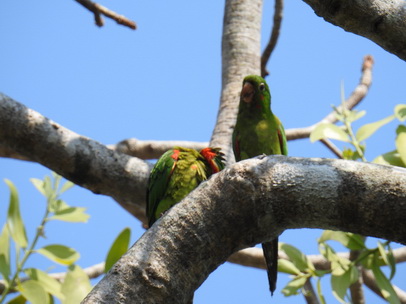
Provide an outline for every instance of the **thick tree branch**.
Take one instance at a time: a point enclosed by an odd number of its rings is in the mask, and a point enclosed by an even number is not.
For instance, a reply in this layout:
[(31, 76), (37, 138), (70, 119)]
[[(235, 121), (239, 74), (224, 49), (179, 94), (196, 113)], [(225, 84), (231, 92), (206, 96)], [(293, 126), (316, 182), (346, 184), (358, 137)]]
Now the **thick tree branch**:
[[(222, 147), (229, 156), (228, 160), (233, 157), (230, 148), (230, 141), (232, 130), (231, 126), (234, 126), (236, 111), (238, 104), (238, 93), (241, 88), (241, 80), (248, 71), (244, 72), (240, 71), (241, 75), (237, 79), (233, 76), (229, 75), (227, 79), (233, 79), (233, 83), (226, 86), (223, 93), (229, 92), (231, 96), (223, 95), (220, 107), (221, 114), (218, 118), (215, 133), (218, 135), (212, 137), (210, 144), (216, 147)], [(208, 143), (204, 143), (181, 141), (143, 141), (135, 139), (128, 139), (122, 141), (115, 145), (109, 145), (110, 149), (143, 159), (153, 159), (157, 158), (174, 145), (178, 145), (200, 149), (209, 145)], [(372, 56), (365, 56), (362, 68), (362, 73), (360, 82), (351, 95), (345, 103), (347, 108), (351, 109), (359, 103), (365, 96), (372, 82), (372, 72), (373, 60)], [(319, 123), (328, 122), (333, 123), (337, 122), (334, 112), (332, 112), (319, 122), (309, 127), (294, 129), (287, 129), (286, 132), (287, 139), (290, 140), (309, 137), (310, 133)], [(0, 156), (33, 161), (28, 155), (23, 155), (12, 148), (11, 146), (0, 141)], [(232, 74), (233, 68), (228, 71), (223, 71), (226, 75)], [(225, 140), (226, 144), (221, 144), (221, 139)], [(233, 64), (237, 64), (233, 60), (229, 59)], [(3, 97), (0, 94), (0, 102)], [(6, 119), (11, 120), (11, 116)], [(331, 150), (337, 155), (335, 151)]]
[(273, 26), (270, 39), (261, 57), (261, 76), (264, 77), (268, 75), (269, 75), (269, 73), (266, 68), (266, 66), (275, 47), (279, 37), (283, 14), (283, 7), (284, 1), (282, 0), (275, 0), (274, 13), (273, 22)]
[(95, 18), (95, 22), (97, 26), (101, 27), (104, 25), (104, 21), (101, 15), (103, 15), (114, 20), (119, 24), (123, 25), (130, 28), (134, 30), (136, 29), (136, 23), (122, 15), (117, 14), (116, 12), (112, 11), (105, 7), (97, 3), (93, 2), (89, 0), (74, 0), (77, 2), (82, 5), (90, 11), (93, 12)]
[(326, 21), (342, 28), (346, 31), (351, 32), (369, 39), (376, 43), (389, 52), (393, 53), (401, 59), (406, 60), (406, 12), (404, 0), (393, 0), (389, 1), (381, 0), (303, 0), (310, 5), (318, 16), (323, 17)]
[(186, 303), (211, 272), (227, 259), (233, 252), (273, 238), (289, 228), (316, 228), (346, 231), (388, 239), (406, 244), (406, 226), (398, 225), (406, 217), (406, 169), (340, 160), (290, 158), (282, 156), (273, 156), (242, 161), (215, 175), (169, 211), (149, 229), (96, 286), (83, 303), (124, 303), (129, 301), (147, 303)]
[(104, 194), (112, 197), (124, 208), (145, 223), (145, 191), (151, 165), (141, 160), (116, 152), (97, 142), (77, 134), (52, 121), (33, 110), (27, 108), (23, 105), (0, 93), (0, 143), (26, 158), (39, 163), (54, 171), (78, 185), (88, 189), (97, 194)]
[(234, 157), (231, 150), (231, 140), (233, 128), (235, 124), (239, 100), (238, 96), (240, 91), (243, 78), (248, 74), (260, 74), (260, 34), (262, 10), (262, 0), (254, 0), (250, 1), (238, 0), (227, 0), (225, 6), (225, 11), (223, 24), (222, 47), (222, 89), (217, 120), (210, 142), (210, 146), (217, 147), (221, 147), (226, 156), (227, 161), (231, 163)]
[[(372, 56), (368, 55), (364, 57), (362, 68), (362, 74), (359, 83), (350, 96), (344, 103), (344, 106), (348, 109), (352, 109), (361, 102), (368, 92), (370, 86), (372, 82), (372, 69), (374, 61)], [(286, 135), (288, 140), (300, 139), (309, 137), (311, 133), (318, 124), (323, 123), (335, 123), (338, 121), (334, 111), (333, 111), (319, 122), (310, 126), (301, 128), (290, 129), (286, 130)], [(336, 108), (341, 109), (341, 105)]]

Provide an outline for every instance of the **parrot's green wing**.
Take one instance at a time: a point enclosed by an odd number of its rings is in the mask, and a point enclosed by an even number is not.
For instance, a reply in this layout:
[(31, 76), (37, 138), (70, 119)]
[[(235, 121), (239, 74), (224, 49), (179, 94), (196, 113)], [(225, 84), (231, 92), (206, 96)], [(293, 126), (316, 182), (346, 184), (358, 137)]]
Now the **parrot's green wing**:
[(148, 183), (147, 194), (147, 203), (146, 214), (149, 220), (149, 227), (156, 221), (155, 213), (161, 200), (165, 197), (169, 182), (174, 171), (176, 167), (179, 156), (179, 150), (175, 149), (171, 149), (164, 153), (159, 159), (153, 168), (150, 175)]
[(287, 141), (284, 128), (282, 124), (279, 119), (275, 116), (275, 117), (277, 121), (278, 129), (277, 129), (279, 141), (280, 148), (281, 150), (281, 154), (287, 156), (288, 154)]
[(207, 148), (203, 149), (199, 152), (195, 150), (181, 147), (175, 147), (162, 155), (155, 165), (151, 172), (147, 190), (147, 206), (146, 211), (149, 222), (149, 228), (166, 211), (185, 197), (203, 181), (211, 175), (218, 172), (224, 168), (223, 155), (218, 148)]

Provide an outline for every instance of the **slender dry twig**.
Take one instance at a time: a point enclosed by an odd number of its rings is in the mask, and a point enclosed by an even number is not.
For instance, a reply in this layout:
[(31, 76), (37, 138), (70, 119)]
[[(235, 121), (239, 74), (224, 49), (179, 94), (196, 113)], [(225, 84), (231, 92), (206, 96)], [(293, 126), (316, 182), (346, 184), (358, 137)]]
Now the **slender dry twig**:
[[(344, 102), (345, 107), (350, 110), (360, 103), (366, 95), (372, 82), (372, 69), (374, 61), (372, 55), (366, 55), (364, 59), (362, 67), (362, 74), (359, 83), (352, 93), (350, 97)], [(291, 129), (286, 130), (286, 135), (288, 140), (300, 139), (309, 137), (311, 133), (318, 124), (323, 123), (335, 123), (338, 121), (335, 114), (335, 111), (333, 111), (319, 122), (308, 127)], [(339, 105), (338, 109), (342, 109)]]
[(344, 159), (344, 158), (340, 149), (335, 145), (329, 139), (325, 138), (326, 139), (321, 139), (320, 142), (322, 143), (340, 159)]
[(89, 0), (74, 0), (85, 7), (89, 10), (94, 13), (95, 21), (96, 25), (100, 27), (104, 26), (104, 21), (101, 15), (103, 15), (114, 20), (119, 24), (126, 26), (134, 30), (136, 29), (136, 23), (122, 15), (117, 14), (116, 12), (112, 11), (105, 7), (97, 3), (93, 2)]
[(261, 76), (264, 77), (268, 75), (269, 75), (269, 73), (266, 68), (266, 66), (275, 47), (277, 43), (279, 37), (281, 25), (283, 14), (283, 4), (284, 4), (283, 0), (275, 0), (273, 26), (270, 39), (261, 57)]
[[(356, 281), (352, 284), (351, 284), (349, 288), (351, 296), (352, 303), (357, 304), (365, 304), (365, 297), (363, 287), (363, 279), (361, 275), (360, 275)], [(349, 261), (354, 261), (359, 258), (360, 252), (361, 251), (357, 250), (350, 250), (349, 257)], [(363, 268), (361, 265), (357, 264), (357, 268), (361, 273)]]
[(306, 282), (303, 287), (303, 295), (307, 304), (318, 304), (320, 303), (312, 284), (311, 279), (312, 278), (308, 278)]

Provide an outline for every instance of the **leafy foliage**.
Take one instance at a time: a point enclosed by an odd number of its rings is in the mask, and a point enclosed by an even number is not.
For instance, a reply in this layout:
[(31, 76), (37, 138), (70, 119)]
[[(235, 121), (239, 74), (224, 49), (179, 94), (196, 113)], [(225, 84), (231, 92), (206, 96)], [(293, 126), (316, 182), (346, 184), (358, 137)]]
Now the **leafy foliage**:
[[(53, 303), (53, 296), (59, 299), (63, 304), (80, 302), (90, 289), (90, 283), (88, 278), (78, 266), (73, 264), (79, 259), (80, 254), (68, 246), (57, 244), (51, 244), (38, 249), (35, 248), (39, 238), (44, 237), (46, 223), (53, 220), (59, 220), (69, 222), (86, 222), (89, 217), (84, 208), (70, 206), (59, 198), (61, 194), (71, 188), (74, 184), (68, 181), (61, 186), (61, 177), (53, 173), (51, 178), (47, 176), (44, 180), (30, 179), (34, 186), (46, 199), (46, 210), (34, 237), (30, 243), (27, 237), (23, 220), (20, 211), (18, 192), (13, 183), (9, 179), (5, 181), (10, 191), (10, 197), (6, 223), (3, 227), (0, 237), (0, 272), (6, 283), (5, 288), (0, 298), (0, 303), (4, 302), (8, 293), (14, 289), (20, 293), (7, 303), (24, 303), (28, 301), (34, 304), (42, 304)], [(66, 278), (62, 284), (43, 271), (35, 268), (23, 268), (30, 255), (39, 253), (53, 262), (69, 266)], [(14, 244), (13, 258), (11, 258), (11, 240)], [(16, 266), (12, 267), (10, 260), (15, 261)], [(20, 278), (20, 274), (25, 274), (24, 279)], [(69, 294), (64, 291), (69, 290)]]
[[(350, 286), (359, 280), (361, 275), (360, 270), (365, 269), (371, 270), (375, 276), (376, 282), (384, 298), (391, 303), (401, 303), (390, 281), (396, 273), (396, 264), (390, 242), (377, 242), (376, 248), (368, 248), (365, 243), (366, 238), (356, 234), (337, 231), (324, 231), (319, 239), (319, 251), (330, 264), (330, 269), (325, 271), (315, 271), (310, 266), (306, 269), (303, 265), (312, 264), (305, 259), (303, 254), (296, 248), (293, 252), (291, 246), (282, 245), (280, 249), (286, 252), (290, 260), (282, 262), (279, 270), (293, 275), (292, 279), (282, 291), (287, 296), (297, 294), (299, 290), (303, 288), (306, 279), (317, 278), (317, 293), (320, 303), (325, 303), (321, 287), (321, 279), (326, 275), (330, 275), (333, 294), (340, 303), (351, 303), (352, 301), (349, 291)], [(340, 108), (333, 106), (337, 119), (343, 124), (339, 126), (329, 123), (318, 124), (309, 137), (312, 142), (326, 138), (341, 141), (352, 146), (343, 148), (342, 154), (344, 159), (366, 161), (364, 154), (366, 147), (365, 140), (369, 139), (377, 130), (396, 119), (402, 122), (406, 120), (406, 104), (400, 104), (395, 107), (394, 114), (375, 122), (363, 125), (355, 133), (352, 128), (352, 123), (365, 116), (366, 112), (346, 109), (344, 105)], [(381, 164), (406, 167), (406, 126), (401, 124), (396, 128), (395, 150), (388, 152), (376, 157), (373, 162)], [(337, 254), (329, 242), (338, 242), (353, 254), (345, 256)], [(389, 266), (390, 272), (389, 277), (381, 270), (381, 266)]]

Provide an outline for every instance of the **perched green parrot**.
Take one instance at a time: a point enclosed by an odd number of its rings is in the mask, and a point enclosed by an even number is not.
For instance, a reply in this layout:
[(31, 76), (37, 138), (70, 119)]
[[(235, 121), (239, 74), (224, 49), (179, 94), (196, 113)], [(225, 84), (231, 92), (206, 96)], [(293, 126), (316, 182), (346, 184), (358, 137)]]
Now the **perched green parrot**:
[(157, 162), (151, 172), (148, 184), (147, 193), (147, 205), (146, 212), (149, 223), (149, 227), (170, 208), (185, 197), (203, 181), (208, 179), (211, 175), (220, 171), (224, 168), (224, 155), (219, 148), (205, 148), (200, 151), (181, 147), (175, 147), (163, 154)]
[[(287, 144), (284, 129), (280, 121), (273, 113), (270, 107), (271, 99), (269, 87), (266, 82), (262, 77), (254, 75), (249, 75), (244, 78), (243, 85), (241, 93), (237, 120), (232, 138), (234, 154), (237, 162), (238, 161), (264, 154), (269, 155), (278, 154), (287, 155)], [(270, 242), (263, 243), (262, 246), (267, 266), (268, 277), (271, 294), (275, 291), (277, 278), (278, 248), (278, 237)]]

